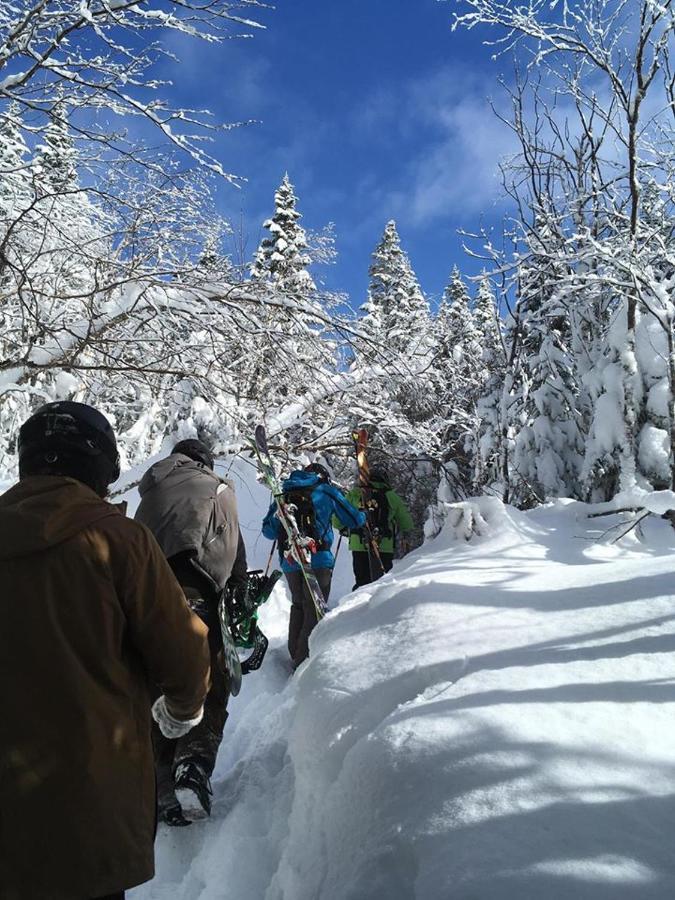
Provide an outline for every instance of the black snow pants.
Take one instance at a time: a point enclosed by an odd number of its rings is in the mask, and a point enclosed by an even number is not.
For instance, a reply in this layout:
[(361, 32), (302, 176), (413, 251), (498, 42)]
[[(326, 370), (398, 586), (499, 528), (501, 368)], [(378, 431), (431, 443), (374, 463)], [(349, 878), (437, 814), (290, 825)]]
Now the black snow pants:
[[(295, 670), (309, 656), (308, 639), (318, 620), (316, 609), (302, 572), (298, 570), (285, 573), (292, 600), (289, 625), (288, 642), (288, 649)], [(332, 576), (332, 569), (326, 568), (312, 570), (317, 579), (325, 600), (329, 598)]]
[(169, 739), (163, 736), (157, 725), (153, 722), (152, 733), (157, 783), (157, 798), (160, 812), (177, 804), (174, 789), (174, 773), (180, 763), (190, 760), (198, 763), (208, 777), (212, 774), (227, 717), (227, 704), (229, 696), (228, 678), (217, 659), (219, 652), (223, 649), (222, 636), (218, 615), (218, 601), (213, 595), (206, 598), (199, 596), (199, 591), (192, 586), (183, 584), (183, 589), (190, 607), (207, 624), (211, 664), (211, 685), (204, 704), (204, 716), (200, 723), (179, 739)]
[[(371, 570), (368, 551), (352, 551), (352, 558), (353, 570), (355, 578), (355, 583), (352, 589), (368, 584), (382, 576), (376, 559), (373, 560), (373, 568), (376, 574), (375, 579), (371, 575)], [(394, 553), (386, 553), (380, 552), (380, 556), (385, 573), (392, 569)]]

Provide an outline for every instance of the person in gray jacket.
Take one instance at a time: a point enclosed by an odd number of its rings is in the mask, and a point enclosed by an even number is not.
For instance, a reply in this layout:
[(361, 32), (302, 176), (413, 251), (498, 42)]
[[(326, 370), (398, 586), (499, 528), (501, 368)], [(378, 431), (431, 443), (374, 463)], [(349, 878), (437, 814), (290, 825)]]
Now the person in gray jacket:
[(212, 683), (205, 703), (203, 721), (185, 736), (171, 741), (155, 728), (153, 734), (157, 782), (159, 819), (170, 825), (187, 825), (210, 814), (211, 802), (210, 778), (222, 738), (230, 690), (229, 679), (222, 662), (223, 641), (218, 612), (219, 600), (229, 580), (245, 583), (247, 570), (245, 549), (239, 527), (236, 500), (232, 484), (215, 473), (213, 456), (205, 444), (197, 439), (178, 442), (168, 457), (154, 464), (145, 474), (139, 485), (141, 500), (135, 518), (151, 530), (164, 553), (192, 609), (208, 627), (211, 658)]

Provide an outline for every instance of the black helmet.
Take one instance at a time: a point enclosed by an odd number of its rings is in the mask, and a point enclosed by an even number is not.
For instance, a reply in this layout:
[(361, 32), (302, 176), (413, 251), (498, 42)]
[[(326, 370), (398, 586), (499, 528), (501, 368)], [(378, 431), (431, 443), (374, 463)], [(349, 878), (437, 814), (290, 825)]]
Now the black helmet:
[(205, 443), (197, 439), (186, 439), (176, 444), (171, 452), (173, 454), (183, 454), (196, 462), (201, 463), (213, 471), (214, 467), (214, 458), (211, 452)]
[(313, 462), (303, 468), (305, 472), (311, 472), (317, 474), (322, 481), (329, 483), (331, 482), (330, 474), (327, 468), (323, 465), (317, 462)]
[[(106, 487), (120, 476), (120, 461), (114, 432), (107, 418), (96, 409), (88, 405), (72, 401), (57, 401), (45, 405), (36, 411), (20, 428), (17, 447), (18, 451), (20, 471), (28, 475), (31, 469), (43, 474), (52, 467), (55, 474), (71, 474), (73, 459), (89, 458), (93, 465), (85, 468), (94, 468)], [(65, 459), (69, 460), (66, 472), (62, 465)]]

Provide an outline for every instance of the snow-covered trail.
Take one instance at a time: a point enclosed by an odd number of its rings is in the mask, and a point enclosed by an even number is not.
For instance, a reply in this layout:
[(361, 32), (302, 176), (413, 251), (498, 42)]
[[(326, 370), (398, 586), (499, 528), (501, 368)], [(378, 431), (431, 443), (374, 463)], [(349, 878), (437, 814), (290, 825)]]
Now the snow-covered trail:
[[(156, 847), (156, 880), (129, 893), (132, 900), (187, 897), (231, 897), (244, 890), (249, 898), (263, 897), (278, 863), (287, 825), (280, 813), (286, 801), (289, 813), (293, 789), (292, 768), (287, 763), (284, 724), (295, 703), (286, 641), (290, 600), (283, 578), (261, 612), (260, 626), (271, 642), (262, 668), (243, 679), (240, 695), (230, 700), (228, 720), (212, 781), (213, 805), (211, 820), (176, 830), (160, 825)], [(261, 523), (270, 501), (269, 490), (255, 480), (255, 470), (246, 460), (236, 459), (226, 468), (217, 463), (217, 471), (235, 481), (240, 521), (250, 568), (266, 568), (272, 544), (261, 536)], [(349, 551), (344, 540), (339, 551), (333, 581), (331, 606), (350, 590), (353, 581)], [(135, 489), (123, 495), (132, 516), (139, 500)], [(138, 472), (131, 472), (128, 480), (137, 480)], [(215, 882), (213, 872), (219, 873)]]
[(289, 681), (283, 645), (287, 607), (280, 591), (264, 612), (263, 626), (275, 643), (261, 672), (246, 678), (243, 693), (234, 701), (214, 780), (214, 812), (211, 822), (179, 830), (160, 829), (157, 878), (131, 898), (198, 900), (246, 896), (256, 900), (342, 900), (429, 898), (460, 900), (539, 900), (543, 898), (670, 900), (675, 894), (675, 546), (673, 531), (657, 519), (646, 522), (644, 544), (632, 534), (616, 546), (596, 541), (612, 520), (586, 521), (581, 505), (562, 502), (525, 514), (482, 500), (488, 533), (466, 544), (448, 531), (417, 551), (379, 583), (348, 596), (313, 635), (311, 660)]

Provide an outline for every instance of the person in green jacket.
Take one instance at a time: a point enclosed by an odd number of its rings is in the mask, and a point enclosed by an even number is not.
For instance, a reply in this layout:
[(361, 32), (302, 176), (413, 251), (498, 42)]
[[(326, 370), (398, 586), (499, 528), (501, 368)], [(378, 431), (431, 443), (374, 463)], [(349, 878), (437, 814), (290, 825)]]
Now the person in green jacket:
[(354, 506), (367, 512), (369, 525), (377, 542), (384, 572), (380, 571), (379, 565), (374, 559), (371, 573), (371, 567), (368, 550), (360, 531), (351, 531), (349, 541), (355, 579), (354, 589), (375, 580), (392, 568), (394, 555), (394, 540), (396, 531), (403, 534), (413, 529), (413, 520), (404, 502), (394, 490), (390, 487), (388, 473), (383, 467), (374, 467), (370, 472), (370, 486), (367, 511), (365, 506), (362, 486), (356, 486), (347, 495), (348, 501)]

